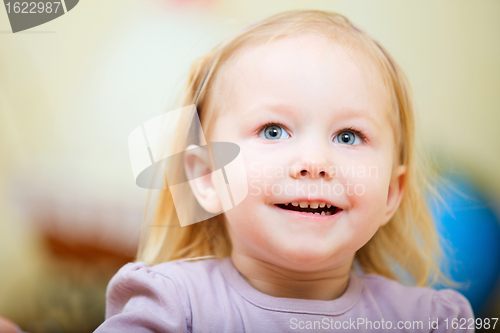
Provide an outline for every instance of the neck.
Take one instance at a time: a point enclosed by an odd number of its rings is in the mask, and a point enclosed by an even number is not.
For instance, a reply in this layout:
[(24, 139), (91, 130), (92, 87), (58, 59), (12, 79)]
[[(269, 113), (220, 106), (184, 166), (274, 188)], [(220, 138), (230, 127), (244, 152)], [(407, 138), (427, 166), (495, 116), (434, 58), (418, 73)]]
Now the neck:
[(353, 258), (349, 258), (346, 262), (337, 267), (321, 270), (304, 272), (280, 267), (264, 261), (248, 256), (233, 252), (231, 256), (234, 265), (249, 284), (259, 291), (270, 296), (314, 300), (333, 300), (339, 298), (346, 291), (349, 281), (349, 277)]

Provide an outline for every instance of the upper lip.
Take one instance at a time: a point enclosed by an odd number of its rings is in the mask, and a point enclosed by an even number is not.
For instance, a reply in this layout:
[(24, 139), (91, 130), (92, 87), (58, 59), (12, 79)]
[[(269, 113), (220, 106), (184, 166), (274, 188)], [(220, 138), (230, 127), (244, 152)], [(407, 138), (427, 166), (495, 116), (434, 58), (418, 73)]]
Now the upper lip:
[(294, 202), (300, 203), (301, 202), (307, 202), (309, 206), (312, 202), (318, 202), (318, 203), (322, 202), (326, 202), (325, 203), (335, 207), (340, 208), (339, 206), (333, 203), (329, 200), (322, 198), (299, 198), (297, 199), (286, 199), (289, 201), (285, 201), (277, 203), (275, 204), (286, 204)]

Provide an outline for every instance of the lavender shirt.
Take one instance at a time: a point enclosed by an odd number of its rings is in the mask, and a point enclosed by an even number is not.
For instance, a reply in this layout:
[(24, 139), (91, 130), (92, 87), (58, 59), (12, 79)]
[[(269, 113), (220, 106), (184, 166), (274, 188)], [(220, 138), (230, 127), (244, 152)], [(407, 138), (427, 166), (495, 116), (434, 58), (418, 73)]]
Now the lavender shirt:
[[(474, 315), (467, 299), (458, 292), (447, 289), (438, 291), (424, 287), (407, 287), (397, 282), (375, 274), (359, 275), (352, 271), (347, 289), (341, 297), (331, 301), (284, 298), (270, 296), (255, 289), (242, 277), (228, 257), (222, 260), (211, 259), (207, 260), (167, 262), (150, 267), (141, 262), (125, 264), (111, 280), (107, 288), (106, 321), (94, 332), (214, 332), (218, 333), (251, 332), (441, 332), (474, 332), (473, 328), (467, 329), (474, 319)], [(457, 321), (463, 329), (454, 330), (451, 323)]]

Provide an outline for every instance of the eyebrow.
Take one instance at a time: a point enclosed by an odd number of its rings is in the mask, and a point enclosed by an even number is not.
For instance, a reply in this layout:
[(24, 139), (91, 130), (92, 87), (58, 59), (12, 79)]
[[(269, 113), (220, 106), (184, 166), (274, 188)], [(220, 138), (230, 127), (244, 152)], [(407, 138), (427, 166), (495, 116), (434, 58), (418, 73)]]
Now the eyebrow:
[[(291, 113), (289, 110), (293, 107), (288, 104), (279, 103), (275, 104), (271, 103), (264, 103), (262, 104), (258, 104), (254, 107), (250, 108), (243, 116), (243, 120), (245, 120), (252, 116), (256, 112), (260, 110), (265, 110), (279, 115), (288, 116), (294, 116), (295, 118), (295, 113)], [(357, 109), (350, 108), (346, 109), (343, 109), (337, 112), (335, 118), (342, 120), (352, 118), (358, 118), (365, 119), (369, 121), (373, 124), (380, 129), (382, 129), (381, 125), (373, 116), (366, 112)]]
[(252, 107), (246, 112), (243, 115), (243, 119), (247, 119), (251, 117), (257, 112), (261, 110), (269, 111), (273, 113), (285, 116), (293, 116), (294, 114), (289, 111), (292, 107), (292, 106), (288, 104), (278, 103), (277, 104), (271, 103), (261, 103), (263, 104), (258, 104)]
[(358, 118), (365, 119), (369, 121), (374, 125), (380, 129), (382, 129), (381, 125), (373, 116), (366, 112), (356, 109), (345, 109), (343, 110), (338, 112), (337, 117), (341, 119)]

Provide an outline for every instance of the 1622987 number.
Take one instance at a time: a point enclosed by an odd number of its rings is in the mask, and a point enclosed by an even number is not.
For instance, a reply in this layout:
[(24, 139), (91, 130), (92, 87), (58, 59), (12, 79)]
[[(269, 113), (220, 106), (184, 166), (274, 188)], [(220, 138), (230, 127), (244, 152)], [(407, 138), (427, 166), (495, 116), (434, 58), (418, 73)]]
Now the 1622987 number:
[(457, 318), (452, 319), (451, 322), (447, 319), (444, 320), (446, 324), (446, 329), (452, 328), (453, 329), (495, 329), (498, 319), (499, 318), (476, 318), (475, 321), (472, 317), (468, 319), (464, 318), (459, 319)]
[(62, 2), (15, 2), (11, 3), (10, 1), (5, 4), (8, 13), (36, 14), (37, 13), (57, 13)]

